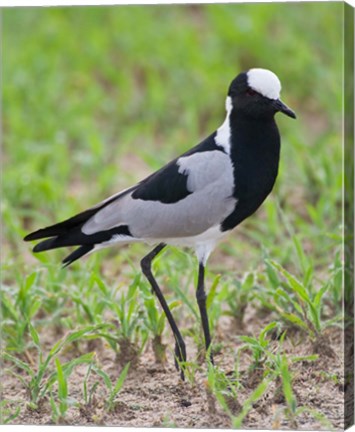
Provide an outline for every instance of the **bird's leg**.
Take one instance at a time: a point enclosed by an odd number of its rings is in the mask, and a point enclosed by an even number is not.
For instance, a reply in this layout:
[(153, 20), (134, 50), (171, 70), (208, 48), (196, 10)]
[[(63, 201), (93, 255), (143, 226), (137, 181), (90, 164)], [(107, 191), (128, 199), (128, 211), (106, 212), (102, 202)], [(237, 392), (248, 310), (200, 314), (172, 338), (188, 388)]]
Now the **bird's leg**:
[[(196, 296), (200, 312), (205, 341), (206, 352), (209, 350), (211, 344), (211, 340), (209, 326), (206, 304), (206, 294), (204, 286), (204, 276), (205, 268), (203, 264), (199, 263), (198, 283), (197, 286)], [(209, 357), (212, 364), (213, 364), (213, 357), (212, 352), (210, 349)]]
[[(178, 371), (179, 369), (179, 362), (186, 362), (186, 349), (185, 344), (171, 312), (161, 291), (152, 273), (151, 269), (151, 265), (153, 260), (166, 245), (163, 243), (161, 243), (157, 246), (148, 254), (141, 260), (141, 265), (142, 271), (148, 280), (161, 305), (166, 316), (173, 333), (175, 340), (175, 365)], [(184, 381), (184, 374), (183, 370), (180, 364), (181, 373), (181, 377)]]

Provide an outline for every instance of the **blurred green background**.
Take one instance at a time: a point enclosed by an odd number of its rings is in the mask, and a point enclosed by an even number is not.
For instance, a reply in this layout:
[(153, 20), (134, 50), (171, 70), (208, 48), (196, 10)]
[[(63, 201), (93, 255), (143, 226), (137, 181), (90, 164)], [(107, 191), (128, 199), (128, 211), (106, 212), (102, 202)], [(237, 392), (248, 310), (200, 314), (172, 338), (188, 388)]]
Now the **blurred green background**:
[[(313, 246), (318, 243), (320, 258), (326, 261), (326, 240), (312, 237), (339, 233), (341, 192), (342, 34), (342, 3), (311, 3), (92, 7), (7, 9), (3, 11), (4, 186), (3, 211), (5, 226), (6, 258), (22, 263), (24, 250), (20, 237), (26, 232), (67, 217), (136, 181), (195, 144), (220, 125), (224, 117), (224, 98), (229, 84), (236, 74), (251, 67), (269, 68), (279, 76), (283, 86), (282, 98), (299, 114), (297, 122), (278, 116), (283, 141), (280, 174), (275, 195), (296, 230), (301, 230)], [(265, 224), (264, 242), (272, 244), (282, 239), (284, 232), (276, 225)], [(259, 221), (248, 235), (263, 228)]]

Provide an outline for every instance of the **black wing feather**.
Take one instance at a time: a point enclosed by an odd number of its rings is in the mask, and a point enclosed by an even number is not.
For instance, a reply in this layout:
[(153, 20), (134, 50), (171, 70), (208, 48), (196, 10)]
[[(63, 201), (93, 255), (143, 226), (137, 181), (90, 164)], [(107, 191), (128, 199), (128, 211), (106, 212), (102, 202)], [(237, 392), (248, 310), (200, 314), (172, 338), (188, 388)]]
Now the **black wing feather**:
[[(132, 194), (132, 198), (150, 201), (158, 201), (167, 204), (175, 203), (187, 197), (191, 193), (187, 188), (188, 175), (179, 172), (179, 168), (177, 164), (178, 158), (177, 158), (172, 161), (139, 183), (137, 187)], [(214, 139), (216, 134), (214, 133), (196, 146), (183, 154), (179, 157), (185, 157), (196, 153), (219, 150), (224, 151), (221, 147), (217, 146)]]
[(175, 160), (164, 167), (164, 169), (155, 173), (142, 182), (140, 184), (136, 190), (132, 194), (132, 198), (150, 201), (158, 201), (167, 204), (175, 203), (183, 199), (191, 193), (187, 188), (187, 180), (188, 176), (178, 172), (179, 168)]

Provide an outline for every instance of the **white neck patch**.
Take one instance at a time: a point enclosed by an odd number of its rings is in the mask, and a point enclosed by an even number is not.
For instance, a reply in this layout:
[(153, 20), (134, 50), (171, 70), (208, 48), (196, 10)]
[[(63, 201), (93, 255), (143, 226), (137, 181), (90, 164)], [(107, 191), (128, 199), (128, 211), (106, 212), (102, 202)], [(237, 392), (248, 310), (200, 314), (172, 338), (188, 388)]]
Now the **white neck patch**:
[(229, 118), (233, 107), (231, 97), (227, 96), (225, 104), (227, 114), (224, 122), (217, 130), (216, 136), (215, 137), (215, 141), (216, 145), (222, 147), (227, 154), (230, 154), (231, 140), (230, 120)]
[(280, 81), (274, 73), (269, 70), (259, 68), (250, 69), (247, 73), (247, 78), (248, 84), (251, 88), (259, 93), (263, 96), (274, 100), (280, 98), (281, 85)]

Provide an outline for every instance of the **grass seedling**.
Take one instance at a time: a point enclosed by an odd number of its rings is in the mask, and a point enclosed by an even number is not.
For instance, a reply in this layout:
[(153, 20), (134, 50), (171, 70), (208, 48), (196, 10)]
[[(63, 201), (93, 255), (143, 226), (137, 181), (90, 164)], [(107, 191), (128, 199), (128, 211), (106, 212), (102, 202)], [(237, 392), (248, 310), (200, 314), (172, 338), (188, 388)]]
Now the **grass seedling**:
[(271, 382), (267, 379), (264, 379), (257, 387), (243, 404), (241, 412), (236, 416), (231, 416), (232, 424), (233, 429), (240, 429), (242, 426), (244, 420), (253, 407), (254, 404), (260, 400), (267, 390)]
[[(258, 395), (258, 391), (264, 388), (264, 383), (269, 382), (275, 382), (277, 386), (275, 392), (275, 402), (281, 403), (286, 402), (286, 406), (283, 410), (286, 417), (290, 420), (292, 429), (297, 429), (297, 423), (296, 418), (303, 411), (297, 405), (297, 400), (293, 390), (292, 375), (290, 371), (289, 364), (301, 361), (314, 361), (318, 359), (318, 355), (301, 356), (297, 357), (293, 356), (288, 358), (282, 352), (282, 348), (286, 333), (285, 331), (279, 338), (277, 351), (271, 350), (270, 343), (266, 338), (266, 334), (277, 327), (277, 323), (274, 322), (267, 325), (258, 338), (240, 337), (245, 343), (240, 350), (246, 349), (250, 349), (253, 355), (254, 367), (258, 366), (262, 368), (263, 375), (258, 378), (260, 383), (256, 391)], [(243, 411), (233, 423), (234, 427), (241, 427), (241, 420), (244, 418)]]
[(57, 373), (58, 391), (58, 396), (57, 396), (59, 403), (58, 407), (51, 391), (50, 403), (52, 408), (52, 419), (56, 424), (60, 423), (65, 422), (65, 418), (67, 411), (70, 406), (75, 404), (75, 400), (69, 400), (68, 395), (68, 389), (67, 378), (64, 373), (60, 360), (56, 357), (55, 361)]
[(137, 291), (140, 280), (140, 276), (138, 273), (126, 292), (128, 293), (122, 293), (118, 301), (111, 304), (111, 306), (116, 314), (118, 321), (117, 337), (120, 349), (117, 356), (118, 360), (120, 364), (125, 364), (128, 362), (136, 363), (143, 348), (146, 342), (146, 337), (143, 337), (139, 347), (139, 336), (144, 334), (141, 330), (141, 319), (140, 306), (138, 300)]
[(105, 284), (96, 272), (92, 271), (88, 279), (85, 274), (82, 274), (78, 282), (78, 286), (74, 286), (71, 293), (71, 298), (76, 306), (76, 322), (88, 322), (91, 324), (98, 324), (102, 322), (104, 312), (107, 307), (115, 301), (114, 297), (115, 291), (107, 288)]
[(103, 379), (108, 392), (108, 396), (105, 402), (106, 409), (110, 412), (114, 410), (115, 406), (115, 398), (122, 388), (124, 383), (127, 376), (130, 365), (130, 363), (127, 363), (122, 370), (114, 385), (113, 384), (108, 374), (101, 369), (96, 366), (93, 366), (92, 370), (99, 376)]
[(33, 272), (22, 281), (15, 297), (13, 295), (6, 286), (2, 286), (1, 312), (2, 320), (1, 326), (2, 328), (2, 333), (8, 350), (20, 353), (23, 353), (27, 347), (27, 342), (26, 333), (28, 329), (28, 323), (37, 313), (41, 305), (40, 297), (34, 293), (34, 289), (38, 274), (37, 272)]
[[(156, 301), (150, 290), (146, 284), (140, 284), (140, 288), (143, 294), (145, 308), (146, 312), (143, 316), (143, 321), (146, 329), (151, 333), (153, 337), (152, 342), (152, 346), (155, 357), (156, 363), (165, 363), (166, 359), (166, 345), (162, 343), (162, 335), (165, 327), (166, 317), (163, 311), (160, 314), (156, 305)], [(175, 300), (169, 304), (169, 309), (172, 310), (176, 307), (180, 305), (180, 301)]]
[(183, 363), (179, 361), (179, 366), (183, 368), (186, 380), (192, 385), (190, 386), (194, 386), (196, 382), (196, 373), (201, 367), (198, 361), (187, 361)]
[[(274, 374), (276, 378), (276, 382), (281, 382), (281, 387), (283, 396), (286, 403), (286, 407), (281, 408), (281, 411), (290, 422), (290, 427), (293, 429), (298, 429), (298, 424), (297, 419), (305, 413), (308, 414), (317, 420), (328, 430), (334, 430), (333, 426), (325, 416), (316, 410), (303, 406), (298, 406), (296, 396), (293, 389), (292, 376), (289, 366), (289, 362), (302, 361), (311, 361), (316, 360), (319, 356), (308, 356), (301, 358), (292, 358), (288, 359), (285, 355), (278, 353), (273, 357)], [(278, 419), (274, 426), (277, 429), (279, 425)], [(277, 414), (278, 417), (280, 411)]]
[(271, 322), (261, 331), (259, 337), (241, 336), (240, 335), (240, 339), (245, 343), (240, 347), (240, 351), (247, 350), (251, 351), (253, 361), (250, 367), (251, 371), (262, 368), (267, 358), (268, 349), (271, 341), (267, 338), (267, 334), (279, 326), (278, 322)]
[(9, 401), (5, 399), (4, 399), (0, 401), (0, 424), (3, 425), (10, 424), (17, 418), (20, 413), (21, 410), (19, 406), (17, 406), (14, 411), (11, 407), (11, 401)]
[(92, 370), (93, 364), (92, 362), (90, 365), (89, 363), (88, 369), (83, 382), (83, 395), (85, 407), (90, 408), (93, 403), (94, 399), (95, 392), (99, 384), (99, 381), (95, 381), (89, 390), (88, 385), (88, 381)]
[(240, 385), (238, 381), (234, 378), (227, 377), (224, 371), (213, 365), (209, 362), (208, 365), (208, 372), (207, 379), (208, 387), (211, 393), (215, 395), (220, 404), (227, 403), (227, 399), (237, 399), (238, 389)]
[(174, 429), (178, 427), (178, 426), (175, 421), (172, 420), (169, 414), (165, 414), (162, 420), (162, 427), (170, 429), (174, 428)]
[[(277, 322), (272, 322), (264, 328), (258, 337), (251, 337), (243, 336), (239, 338), (244, 341), (244, 345), (240, 348), (239, 353), (245, 350), (249, 350), (252, 354), (253, 360), (246, 385), (254, 388), (246, 402), (241, 406), (237, 400), (240, 376), (237, 370), (233, 377), (228, 377), (216, 367), (209, 367), (208, 374), (208, 386), (210, 393), (214, 396), (221, 407), (230, 417), (233, 428), (241, 428), (245, 418), (252, 409), (254, 404), (262, 398), (271, 383), (275, 382), (277, 385), (275, 394), (281, 392), (282, 399), (281, 403), (285, 402), (286, 406), (283, 410), (284, 415), (289, 419), (293, 428), (297, 427), (296, 419), (306, 408), (297, 406), (297, 400), (293, 390), (292, 377), (289, 367), (289, 363), (293, 363), (301, 361), (313, 361), (318, 359), (317, 355), (294, 357), (287, 358), (285, 354), (282, 354), (282, 347), (286, 333), (283, 333), (279, 339), (278, 348), (276, 352), (271, 347), (271, 341), (267, 338), (267, 334), (276, 330), (279, 326)], [(250, 380), (253, 376), (254, 372), (258, 372), (257, 379)]]
[[(273, 297), (273, 303), (264, 301), (267, 297), (263, 291), (258, 296), (259, 300), (266, 306), (277, 312), (283, 319), (287, 323), (294, 325), (303, 330), (314, 340), (319, 337), (324, 329), (341, 318), (338, 316), (329, 320), (322, 320), (322, 313), (325, 295), (331, 286), (330, 282), (323, 283), (319, 290), (314, 293), (278, 263), (271, 260), (266, 260), (266, 264), (269, 281), (272, 286), (272, 290), (267, 293)], [(279, 275), (283, 278), (284, 282), (280, 280)]]
[(256, 388), (242, 405), (237, 400), (238, 392), (239, 382), (226, 376), (224, 373), (217, 368), (209, 364), (208, 373), (208, 391), (214, 396), (224, 412), (226, 412), (230, 418), (232, 427), (238, 429), (242, 427), (243, 421), (248, 414), (252, 409), (254, 404), (259, 401), (267, 390), (271, 380), (267, 379), (262, 380)]
[(287, 411), (291, 419), (291, 427), (297, 430), (297, 424), (295, 419), (297, 407), (297, 401), (293, 391), (291, 374), (290, 373), (287, 359), (284, 354), (281, 359), (280, 376), (281, 374), (283, 392), (287, 406)]
[[(64, 347), (76, 341), (81, 339), (87, 334), (99, 330), (100, 326), (90, 326), (80, 330), (70, 332), (53, 346), (46, 356), (40, 344), (39, 335), (30, 322), (28, 325), (33, 342), (38, 352), (38, 358), (37, 365), (33, 371), (32, 366), (17, 358), (8, 353), (4, 353), (4, 359), (11, 362), (17, 367), (22, 370), (25, 375), (27, 375), (27, 379), (19, 374), (12, 372), (25, 386), (29, 395), (29, 408), (36, 409), (40, 400), (44, 397), (55, 380), (56, 373), (51, 372), (50, 364)], [(88, 353), (63, 365), (63, 369), (67, 375), (70, 374), (74, 367), (82, 363), (91, 362), (93, 354)]]
[(242, 281), (236, 280), (228, 291), (226, 299), (229, 309), (223, 313), (233, 318), (234, 326), (237, 331), (243, 330), (244, 326), (243, 324), (244, 314), (247, 306), (250, 302), (254, 296), (254, 282), (255, 278), (253, 273), (247, 273)]

